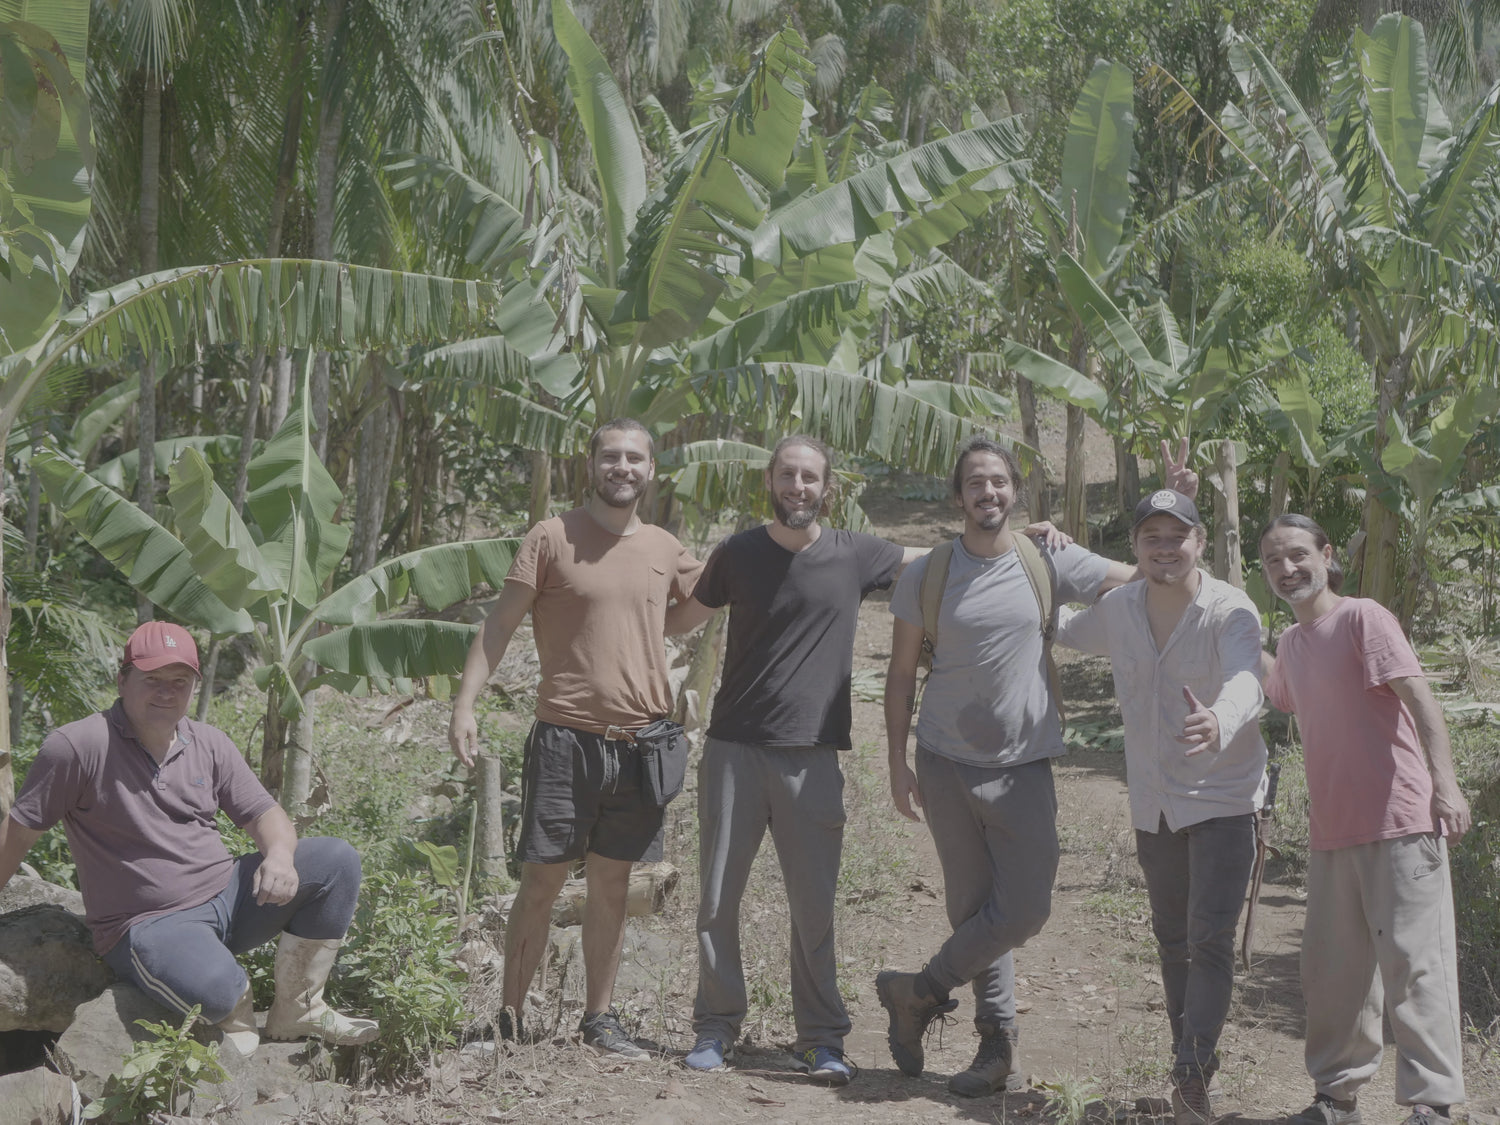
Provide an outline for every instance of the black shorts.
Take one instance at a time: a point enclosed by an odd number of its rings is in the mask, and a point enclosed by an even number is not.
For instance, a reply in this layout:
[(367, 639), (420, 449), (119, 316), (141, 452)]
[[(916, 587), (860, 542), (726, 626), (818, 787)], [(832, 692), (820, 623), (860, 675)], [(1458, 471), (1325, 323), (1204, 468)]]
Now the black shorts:
[(547, 864), (573, 861), (591, 853), (610, 859), (654, 862), (662, 858), (664, 811), (647, 802), (642, 795), (639, 753), (632, 743), (536, 720), (525, 745), (522, 782), (522, 821), (516, 856), (521, 862)]

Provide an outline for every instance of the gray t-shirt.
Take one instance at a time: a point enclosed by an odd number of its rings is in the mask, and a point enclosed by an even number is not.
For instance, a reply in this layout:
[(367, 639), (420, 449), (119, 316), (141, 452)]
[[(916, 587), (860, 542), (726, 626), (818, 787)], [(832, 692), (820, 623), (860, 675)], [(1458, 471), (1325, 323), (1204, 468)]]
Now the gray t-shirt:
[[(1038, 601), (1014, 549), (996, 558), (975, 558), (956, 540), (938, 621), (938, 638), (931, 675), (924, 689), (916, 731), (917, 744), (933, 753), (961, 762), (989, 766), (1013, 766), (1066, 752), (1047, 674)], [(1054, 551), (1044, 547), (1056, 575), (1056, 602), (1092, 602), (1109, 569), (1110, 561), (1077, 546)], [(890, 609), (898, 619), (921, 626), (919, 590), (928, 557), (912, 563), (899, 579)]]

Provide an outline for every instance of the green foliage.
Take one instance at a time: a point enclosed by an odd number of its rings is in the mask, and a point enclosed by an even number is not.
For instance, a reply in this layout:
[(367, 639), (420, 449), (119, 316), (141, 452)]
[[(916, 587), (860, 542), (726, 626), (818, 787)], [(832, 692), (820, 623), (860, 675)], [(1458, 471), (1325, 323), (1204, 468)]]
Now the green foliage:
[(201, 1082), (224, 1082), (229, 1076), (218, 1059), (218, 1045), (205, 1045), (192, 1036), (191, 1031), (201, 1012), (195, 1005), (178, 1026), (137, 1019), (136, 1024), (155, 1035), (155, 1040), (138, 1043), (110, 1081), (102, 1098), (91, 1103), (83, 1112), (86, 1119), (104, 1118), (117, 1123), (147, 1122), (183, 1111), (182, 1100), (186, 1098), (189, 1113), (194, 1089)]
[(365, 877), (359, 906), (330, 989), (333, 1005), (366, 1012), (381, 1024), (381, 1037), (369, 1047), (373, 1075), (384, 1082), (417, 1074), (431, 1055), (454, 1044), (467, 1016), (463, 1002), (466, 973), (454, 959), (458, 937), (451, 896), (431, 890), (423, 880), (391, 871), (378, 871)]
[(1051, 1082), (1036, 1082), (1037, 1088), (1046, 1092), (1046, 1099), (1043, 1109), (1051, 1118), (1055, 1125), (1081, 1125), (1086, 1120), (1089, 1103), (1098, 1097), (1100, 1091), (1093, 1079), (1087, 1076), (1080, 1077), (1072, 1074), (1057, 1076)]

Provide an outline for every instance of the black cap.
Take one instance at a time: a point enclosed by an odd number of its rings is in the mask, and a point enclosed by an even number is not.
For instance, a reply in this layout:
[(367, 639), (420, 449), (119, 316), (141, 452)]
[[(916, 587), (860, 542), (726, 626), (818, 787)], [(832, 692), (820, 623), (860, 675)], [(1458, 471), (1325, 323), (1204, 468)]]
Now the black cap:
[(1150, 517), (1160, 514), (1170, 514), (1191, 528), (1201, 522), (1195, 503), (1186, 496), (1172, 489), (1160, 489), (1140, 501), (1135, 509), (1132, 531)]

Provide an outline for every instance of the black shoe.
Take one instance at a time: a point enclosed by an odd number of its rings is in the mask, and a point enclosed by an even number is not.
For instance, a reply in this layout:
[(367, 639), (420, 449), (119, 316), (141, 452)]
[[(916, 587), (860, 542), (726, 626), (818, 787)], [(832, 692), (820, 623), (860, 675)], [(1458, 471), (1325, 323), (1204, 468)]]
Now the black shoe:
[(632, 1040), (622, 1028), (614, 1011), (610, 1010), (593, 1016), (585, 1016), (579, 1026), (583, 1043), (606, 1055), (626, 1061), (643, 1061), (651, 1059), (651, 1055)]
[(984, 1021), (975, 1021), (980, 1037), (979, 1046), (974, 1060), (966, 1071), (953, 1075), (947, 1085), (951, 1093), (966, 1097), (983, 1097), (1001, 1090), (1016, 1092), (1022, 1088), (1023, 1081), (1015, 1065), (1015, 1048), (1018, 1038), (1017, 1029), (1004, 1027)]

